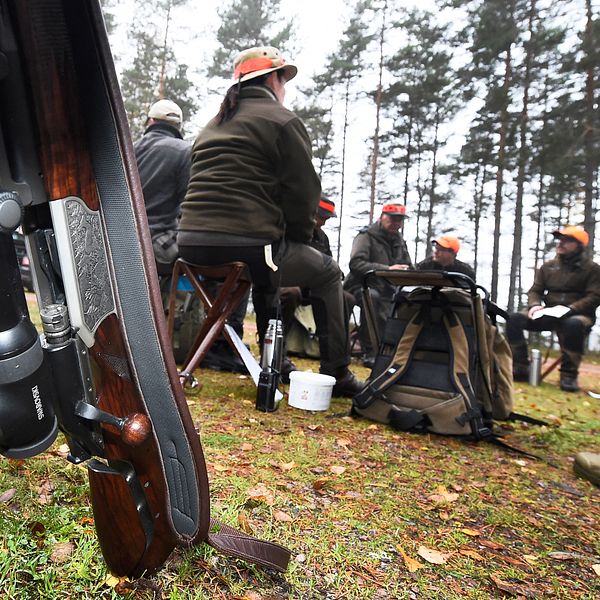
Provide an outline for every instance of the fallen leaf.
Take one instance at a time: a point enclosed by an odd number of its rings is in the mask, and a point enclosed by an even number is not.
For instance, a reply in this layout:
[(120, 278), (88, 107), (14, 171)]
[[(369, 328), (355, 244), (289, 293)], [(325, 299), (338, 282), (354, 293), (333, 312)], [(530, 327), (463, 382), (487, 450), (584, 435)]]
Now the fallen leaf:
[(445, 486), (438, 486), (437, 493), (429, 495), (427, 499), (435, 503), (449, 503), (454, 502), (458, 499), (459, 495), (458, 493), (448, 492)]
[(397, 545), (396, 547), (398, 551), (402, 557), (407, 568), (410, 573), (414, 572), (419, 569), (424, 568), (425, 565), (423, 565), (416, 560), (408, 556), (401, 546)]
[(105, 584), (109, 586), (110, 587), (114, 588), (120, 583), (120, 579), (111, 574), (107, 574), (106, 578), (105, 579)]
[(285, 471), (289, 471), (295, 467), (296, 465), (297, 464), (293, 461), (288, 462), (290, 463), (280, 463), (279, 466), (281, 470)]
[(243, 445), (242, 443), (241, 450), (244, 451), (250, 451), (253, 449), (253, 445), (249, 443), (244, 443)]
[(54, 490), (54, 486), (50, 480), (46, 479), (41, 484), (38, 488), (38, 502), (43, 505), (51, 503), (52, 495)]
[(314, 481), (312, 485), (314, 490), (318, 491), (322, 489), (328, 483), (329, 479), (325, 478), (319, 478)]
[(294, 519), (291, 516), (283, 511), (279, 510), (275, 510), (273, 513), (273, 517), (278, 521), (283, 522), (290, 522)]
[(56, 543), (53, 547), (50, 557), (50, 561), (54, 563), (59, 564), (66, 562), (73, 552), (74, 547), (72, 543), (68, 542), (62, 543)]
[(58, 449), (58, 453), (61, 455), (67, 456), (69, 454), (70, 450), (68, 444), (61, 444)]
[(490, 540), (485, 539), (481, 539), (477, 542), (482, 545), (495, 550), (504, 549), (504, 546)]
[(375, 424), (372, 424), (367, 427), (367, 430), (378, 430), (379, 428), (379, 426)]
[(274, 503), (274, 499), (273, 492), (267, 488), (265, 484), (259, 483), (254, 487), (247, 490), (247, 498), (252, 501), (260, 503), (264, 503), (270, 506)]
[(460, 531), (465, 534), (472, 537), (476, 537), (481, 535), (481, 532), (477, 530), (468, 528), (462, 528)]
[(556, 552), (552, 552), (548, 553), (548, 557), (557, 560), (564, 560), (562, 561), (570, 560), (574, 560), (582, 557), (581, 555), (573, 552), (564, 552), (558, 551)]
[(295, 561), (299, 563), (304, 563), (306, 560), (306, 556), (303, 554), (299, 554), (295, 557)]
[(539, 557), (532, 555), (523, 555), (523, 558), (527, 563), (532, 564), (536, 563), (538, 561)]
[(542, 595), (538, 589), (510, 583), (505, 581), (494, 575), (490, 575), (490, 578), (499, 589), (516, 596), (532, 598), (537, 598)]
[(321, 425), (317, 425), (311, 424), (306, 427), (311, 431), (315, 431), (321, 429), (322, 429)]
[(10, 501), (16, 494), (16, 489), (12, 488), (7, 490), (0, 495), (0, 503), (2, 503)]
[(342, 447), (345, 448), (351, 444), (351, 440), (344, 438), (338, 438), (336, 441), (337, 445)]
[(213, 464), (213, 469), (218, 472), (223, 472), (227, 471), (231, 469), (230, 467), (218, 464)]
[(450, 556), (448, 553), (443, 553), (436, 550), (430, 549), (424, 546), (420, 546), (417, 553), (422, 558), (428, 562), (434, 564), (445, 564)]
[(600, 577), (600, 564), (595, 564), (591, 566), (592, 570), (594, 571), (596, 575)]
[(460, 554), (468, 557), (473, 559), (477, 561), (484, 561), (485, 559), (482, 555), (477, 552), (473, 550), (466, 549), (462, 549), (458, 551)]
[(254, 534), (253, 533), (253, 529), (246, 513), (242, 511), (238, 515), (237, 519), (238, 525), (241, 530), (250, 535)]
[(340, 475), (344, 473), (346, 469), (344, 466), (339, 466), (335, 465), (330, 467), (330, 471), (335, 474), (338, 475)]

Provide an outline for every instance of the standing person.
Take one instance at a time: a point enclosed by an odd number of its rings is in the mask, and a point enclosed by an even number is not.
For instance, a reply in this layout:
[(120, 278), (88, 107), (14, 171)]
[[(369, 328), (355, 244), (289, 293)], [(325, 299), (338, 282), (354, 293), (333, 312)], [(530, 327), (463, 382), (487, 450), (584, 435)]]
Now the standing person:
[[(390, 203), (383, 206), (380, 218), (373, 225), (360, 230), (353, 243), (349, 265), (350, 272), (344, 283), (344, 289), (353, 295), (356, 303), (362, 308), (362, 290), (363, 278), (369, 271), (389, 269), (407, 270), (412, 268), (412, 262), (401, 232), (406, 215), (406, 208), (403, 204)], [(396, 288), (385, 280), (372, 280), (369, 284), (378, 331), (382, 331), (391, 309), (391, 301)], [(365, 366), (372, 366), (376, 349), (371, 348), (365, 320), (361, 317), (360, 338), (366, 355), (364, 359)]]
[[(561, 349), (560, 386), (562, 390), (570, 392), (578, 391), (578, 372), (584, 350), (585, 340), (595, 320), (595, 312), (600, 303), (600, 266), (586, 256), (585, 250), (589, 242), (589, 236), (581, 226), (567, 226), (552, 233), (557, 242), (555, 258), (543, 263), (535, 275), (534, 282), (528, 294), (528, 310), (512, 313), (507, 323), (507, 336), (513, 352), (513, 378), (518, 381), (527, 381), (529, 373), (528, 347), (523, 331), (553, 331), (557, 333)], [(559, 316), (543, 315), (542, 309), (551, 307), (563, 307), (563, 314)]]
[(350, 362), (347, 324), (344, 319), (341, 272), (336, 262), (308, 245), (313, 233), (314, 218), (321, 192), (320, 182), (312, 164), (310, 140), (302, 122), (295, 114), (283, 107), (286, 83), (296, 75), (297, 67), (286, 63), (275, 47), (257, 47), (240, 52), (234, 62), (234, 83), (227, 92), (218, 113), (199, 134), (194, 145), (190, 183), (183, 206), (178, 239), (181, 256), (197, 264), (215, 264), (240, 260), (248, 265), (253, 284), (259, 339), (263, 340), (268, 320), (276, 315), (278, 288), (285, 285), (310, 289), (310, 296), (320, 334), (321, 372), (335, 377), (334, 395), (354, 396), (362, 387), (348, 368)]
[(181, 130), (183, 117), (181, 108), (174, 101), (163, 99), (154, 103), (149, 109), (144, 134), (134, 145), (134, 150), (138, 167), (157, 268), (159, 275), (167, 276), (171, 273), (173, 264), (178, 256), (176, 237), (180, 207), (186, 193), (191, 163), (191, 144), (183, 140)]
[(456, 258), (461, 246), (459, 239), (453, 236), (443, 235), (432, 241), (433, 251), (432, 256), (425, 259), (416, 265), (416, 270), (441, 270), (451, 272), (457, 272), (466, 275), (475, 281), (475, 273), (472, 267)]

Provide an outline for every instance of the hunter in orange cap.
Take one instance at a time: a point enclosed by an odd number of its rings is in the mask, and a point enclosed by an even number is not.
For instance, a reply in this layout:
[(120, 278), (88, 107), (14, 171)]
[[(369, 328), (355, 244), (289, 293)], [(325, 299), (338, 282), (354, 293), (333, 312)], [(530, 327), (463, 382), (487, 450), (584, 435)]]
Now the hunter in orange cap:
[(589, 243), (589, 236), (587, 232), (580, 226), (572, 226), (568, 225), (563, 228), (553, 231), (553, 236), (557, 239), (566, 238), (570, 238), (580, 243), (583, 247), (587, 247)]
[[(344, 282), (344, 289), (353, 295), (358, 306), (362, 307), (362, 284), (364, 276), (370, 271), (383, 269), (402, 270), (412, 269), (412, 262), (402, 232), (402, 227), (407, 215), (405, 204), (389, 203), (383, 206), (380, 218), (373, 224), (360, 230), (353, 243), (349, 264), (350, 272)], [(395, 288), (385, 280), (373, 281), (370, 290), (371, 299), (376, 316), (377, 326), (381, 332), (390, 313)], [(362, 361), (365, 366), (373, 366), (375, 348), (370, 348), (370, 341), (366, 325), (361, 319), (359, 334), (362, 348), (366, 351)]]
[(523, 331), (553, 331), (557, 333), (561, 349), (560, 386), (563, 391), (574, 392), (579, 389), (577, 377), (585, 346), (585, 341), (595, 321), (595, 314), (600, 302), (600, 267), (587, 256), (585, 250), (589, 243), (589, 235), (582, 227), (569, 225), (552, 232), (556, 242), (556, 256), (543, 264), (535, 273), (534, 282), (528, 293), (528, 309), (511, 314), (507, 326), (507, 335), (513, 354), (513, 376), (515, 380), (527, 380), (529, 373), (528, 347)]
[(443, 235), (431, 240), (432, 246), (432, 255), (416, 265), (417, 270), (441, 270), (449, 272), (463, 273), (475, 281), (475, 273), (471, 266), (457, 259), (456, 256), (461, 246), (459, 239), (456, 237), (448, 235)]

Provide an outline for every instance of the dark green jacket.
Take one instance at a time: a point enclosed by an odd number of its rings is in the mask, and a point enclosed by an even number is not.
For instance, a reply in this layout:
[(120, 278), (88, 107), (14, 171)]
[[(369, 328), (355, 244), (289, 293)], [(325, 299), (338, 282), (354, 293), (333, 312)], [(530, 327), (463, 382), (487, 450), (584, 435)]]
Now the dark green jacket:
[(280, 239), (285, 231), (286, 237), (306, 244), (311, 238), (314, 224), (313, 220), (320, 195), (320, 182), (311, 161), (311, 145), (306, 129), (298, 117), (280, 104), (270, 89), (262, 86), (250, 86), (241, 89), (239, 109), (230, 120), (218, 125), (214, 119), (199, 133), (193, 148), (190, 180), (185, 200), (182, 206), (181, 231), (219, 232), (273, 241)]
[(595, 312), (600, 303), (600, 265), (595, 263), (580, 252), (569, 256), (558, 255), (553, 259), (544, 263), (536, 272), (533, 285), (528, 294), (528, 301), (529, 307), (543, 304), (547, 306), (564, 305), (569, 306), (574, 313), (585, 315), (595, 321)]
[[(361, 230), (354, 240), (349, 264), (350, 272), (344, 282), (344, 289), (355, 295), (362, 289), (363, 276), (369, 271), (386, 269), (393, 264), (407, 264), (412, 268), (412, 264), (405, 241), (400, 234), (390, 235), (382, 228), (380, 222), (378, 221), (369, 227)], [(383, 281), (378, 284), (374, 283), (371, 287), (376, 287), (382, 292), (389, 295), (393, 293), (393, 287)]]

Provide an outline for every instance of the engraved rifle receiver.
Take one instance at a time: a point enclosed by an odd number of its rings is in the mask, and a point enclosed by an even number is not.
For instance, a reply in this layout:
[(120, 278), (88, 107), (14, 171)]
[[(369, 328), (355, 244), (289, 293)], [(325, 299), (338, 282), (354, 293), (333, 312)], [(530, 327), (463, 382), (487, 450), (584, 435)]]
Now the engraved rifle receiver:
[[(188, 411), (168, 340), (141, 190), (127, 123), (97, 0), (0, 0), (0, 293), (4, 294), (0, 312), (0, 453), (10, 457), (31, 457), (53, 444), (59, 426), (68, 440), (71, 462), (87, 464), (95, 524), (102, 552), (110, 570), (117, 575), (138, 576), (159, 569), (175, 546), (186, 546), (205, 541), (225, 553), (281, 570), (286, 568), (290, 552), (276, 544), (254, 539), (210, 519), (208, 482), (201, 444)], [(39, 337), (30, 322), (10, 234), (20, 224), (25, 234), (44, 333)]]

